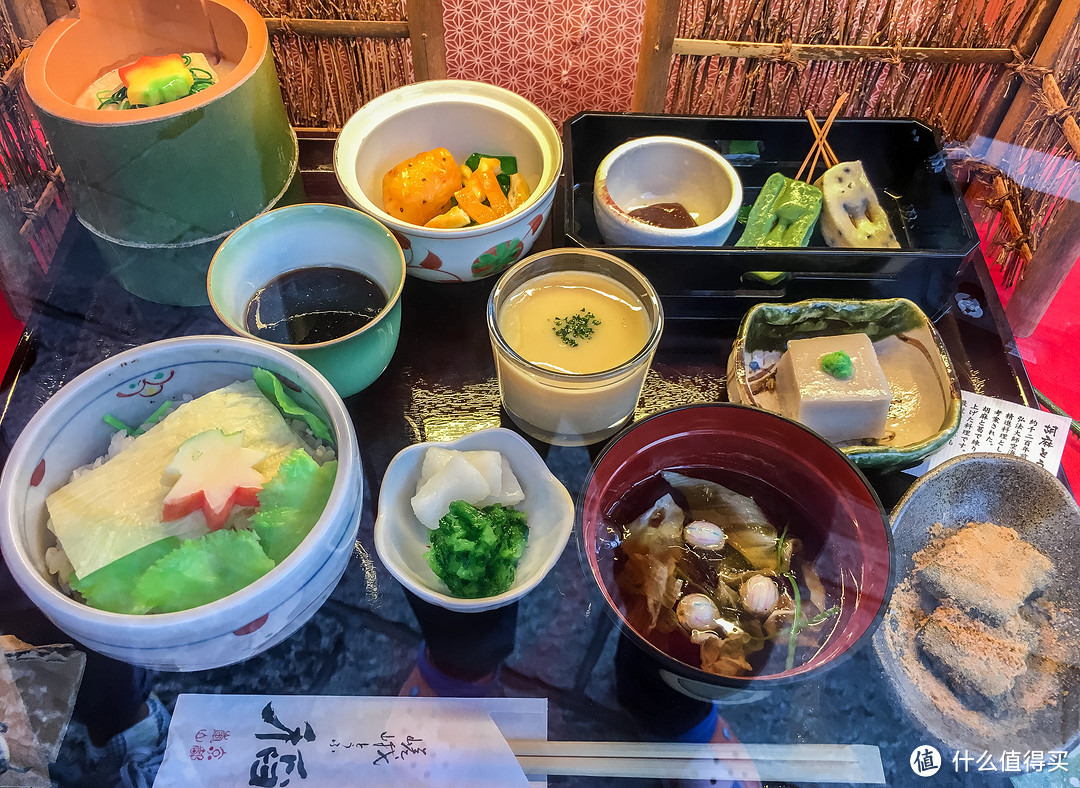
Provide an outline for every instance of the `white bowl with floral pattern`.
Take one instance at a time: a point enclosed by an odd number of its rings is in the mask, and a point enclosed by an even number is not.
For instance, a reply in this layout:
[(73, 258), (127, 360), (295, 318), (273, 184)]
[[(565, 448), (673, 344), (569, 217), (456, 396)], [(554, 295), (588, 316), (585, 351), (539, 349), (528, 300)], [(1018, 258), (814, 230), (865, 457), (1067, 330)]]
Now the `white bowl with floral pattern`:
[[(350, 203), (390, 228), (405, 253), (408, 275), (436, 282), (469, 282), (495, 275), (527, 255), (550, 213), (563, 160), (562, 142), (554, 125), (539, 108), (521, 96), (490, 84), (460, 80), (435, 80), (399, 87), (367, 103), (346, 122), (334, 147), (334, 170)], [(494, 222), (455, 229), (430, 228), (399, 221), (383, 209), (382, 178), (393, 167), (417, 154), (441, 147), (448, 148), (460, 165), (475, 152), (516, 157), (518, 169), (532, 189), (529, 197), (517, 208)]]
[[(73, 379), (52, 396), (27, 424), (10, 453), (0, 483), (0, 545), (13, 577), (29, 598), (56, 625), (83, 646), (126, 663), (167, 671), (206, 670), (246, 660), (285, 640), (315, 613), (339, 582), (352, 553), (359, 522), (362, 493), (362, 471), (353, 423), (339, 395), (315, 369), (289, 352), (252, 339), (226, 336), (192, 336), (149, 343), (112, 356)], [(74, 470), (105, 454), (115, 429), (101, 419), (106, 413), (128, 424), (137, 424), (165, 401), (197, 396), (250, 377), (255, 366), (277, 374), (295, 401), (322, 418), (334, 436), (338, 465), (332, 491), (321, 515), (304, 540), (288, 556), (255, 582), (217, 601), (179, 612), (132, 615), (95, 609), (63, 593), (46, 566), (45, 553), (53, 541), (47, 526), (46, 496), (67, 484)]]

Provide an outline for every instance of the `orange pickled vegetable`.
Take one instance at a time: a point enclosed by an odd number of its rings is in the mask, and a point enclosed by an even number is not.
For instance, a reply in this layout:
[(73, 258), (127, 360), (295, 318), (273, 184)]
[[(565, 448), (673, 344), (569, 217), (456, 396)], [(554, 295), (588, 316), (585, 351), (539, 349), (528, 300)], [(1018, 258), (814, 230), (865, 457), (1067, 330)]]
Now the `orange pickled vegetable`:
[(456, 191), (462, 187), (461, 172), (451, 153), (444, 146), (420, 154), (398, 164), (383, 176), (383, 208), (393, 217), (412, 224), (423, 225), (443, 212)]
[(480, 224), (491, 222), (498, 218), (498, 214), (490, 207), (482, 203), (473, 190), (468, 185), (453, 194), (458, 204), (469, 216), (473, 220)]
[(479, 180), (483, 191), (487, 199), (488, 204), (498, 217), (506, 216), (511, 210), (511, 206), (506, 196), (503, 192), (495, 176), (495, 172), (490, 169), (480, 169), (472, 176)]

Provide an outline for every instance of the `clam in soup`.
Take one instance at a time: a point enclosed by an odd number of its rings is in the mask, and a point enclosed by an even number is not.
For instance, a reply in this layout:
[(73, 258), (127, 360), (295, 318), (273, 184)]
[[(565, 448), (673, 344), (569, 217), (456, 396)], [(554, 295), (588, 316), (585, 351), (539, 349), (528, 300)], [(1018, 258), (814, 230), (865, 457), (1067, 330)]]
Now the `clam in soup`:
[[(610, 523), (618, 535), (614, 571), (621, 604), (633, 629), (668, 655), (713, 674), (732, 677), (777, 674), (806, 663), (820, 650), (840, 619), (838, 601), (825, 588), (812, 564), (822, 547), (802, 541), (811, 531), (799, 528), (808, 515), (779, 492), (748, 477), (713, 469), (695, 468), (684, 472), (662, 471), (632, 488), (609, 512)], [(738, 493), (725, 483), (750, 494)]]

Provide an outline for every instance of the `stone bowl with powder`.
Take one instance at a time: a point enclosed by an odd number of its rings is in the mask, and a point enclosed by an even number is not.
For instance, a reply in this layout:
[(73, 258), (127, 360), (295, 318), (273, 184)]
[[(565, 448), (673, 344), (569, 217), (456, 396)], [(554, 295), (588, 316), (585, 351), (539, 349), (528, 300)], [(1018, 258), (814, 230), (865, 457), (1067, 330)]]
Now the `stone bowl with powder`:
[(1080, 671), (1073, 656), (1080, 645), (1080, 555), (1074, 542), (1080, 529), (1080, 510), (1067, 488), (1041, 466), (1010, 455), (970, 454), (945, 462), (920, 478), (891, 512), (898, 584), (881, 627), (874, 635), (874, 649), (894, 692), (914, 721), (951, 749), (981, 752), (1070, 750), (1080, 739)]

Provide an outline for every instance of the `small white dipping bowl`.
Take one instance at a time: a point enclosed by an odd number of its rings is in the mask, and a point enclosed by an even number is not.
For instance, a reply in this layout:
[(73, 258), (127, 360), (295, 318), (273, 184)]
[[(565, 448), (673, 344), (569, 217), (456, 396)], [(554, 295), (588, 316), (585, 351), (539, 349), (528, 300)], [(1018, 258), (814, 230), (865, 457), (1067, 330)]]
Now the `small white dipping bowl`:
[[(408, 275), (437, 282), (466, 282), (494, 276), (527, 254), (550, 212), (563, 159), (561, 139), (554, 125), (538, 107), (513, 92), (485, 83), (457, 80), (436, 80), (417, 83), (392, 90), (367, 103), (345, 123), (334, 148), (334, 167), (337, 178), (350, 203), (390, 228), (404, 250)], [(456, 229), (427, 228), (401, 221), (383, 210), (382, 180), (387, 171), (403, 161), (438, 147), (446, 147), (460, 165), (474, 152), (513, 156), (532, 190), (528, 199), (509, 214), (491, 223)]]
[[(471, 433), (454, 441), (415, 444), (400, 451), (391, 462), (383, 478), (374, 532), (376, 551), (385, 566), (404, 587), (426, 601), (451, 611), (480, 612), (495, 609), (516, 601), (540, 583), (554, 565), (567, 543), (574, 521), (574, 504), (565, 487), (551, 474), (543, 460), (522, 436), (503, 428), (490, 428)], [(415, 517), (410, 502), (416, 491), (424, 456), (430, 445), (463, 451), (496, 449), (507, 459), (525, 494), (525, 499), (514, 507), (526, 513), (529, 531), (527, 544), (512, 585), (506, 592), (492, 597), (465, 599), (451, 596), (446, 586), (435, 574), (426, 561), (431, 531)]]
[[(15, 443), (0, 480), (0, 544), (15, 581), (50, 620), (84, 646), (124, 662), (164, 671), (190, 671), (210, 669), (246, 660), (283, 641), (309, 619), (332, 592), (347, 565), (355, 541), (362, 497), (362, 472), (354, 427), (340, 396), (314, 368), (287, 351), (250, 339), (225, 336), (194, 336), (156, 342), (134, 348), (103, 361), (66, 384), (32, 418)], [(137, 424), (166, 400), (178, 401), (185, 395), (199, 396), (241, 379), (250, 379), (256, 365), (282, 377), (295, 401), (324, 418), (335, 438), (339, 466), (330, 498), (313, 529), (288, 557), (259, 580), (220, 600), (184, 611), (162, 614), (132, 615), (96, 610), (61, 593), (45, 566), (45, 551), (53, 543), (47, 531), (46, 496), (68, 483), (73, 470), (105, 454), (114, 430), (101, 420), (108, 413), (128, 424)]]
[[(632, 140), (615, 148), (601, 161), (594, 178), (593, 204), (595, 221), (606, 244), (616, 246), (721, 246), (729, 236), (742, 203), (742, 186), (736, 171), (718, 152), (700, 143), (685, 138), (669, 136), (650, 136)], [(630, 216), (633, 210), (659, 203), (680, 203), (698, 222), (696, 227), (677, 229), (657, 227)]]

